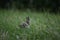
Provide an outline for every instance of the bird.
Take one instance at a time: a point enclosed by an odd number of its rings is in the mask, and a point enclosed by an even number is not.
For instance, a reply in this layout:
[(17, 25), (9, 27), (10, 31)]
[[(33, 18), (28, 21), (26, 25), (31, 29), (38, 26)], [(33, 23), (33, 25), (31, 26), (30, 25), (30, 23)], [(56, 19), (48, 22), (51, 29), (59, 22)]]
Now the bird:
[(19, 27), (24, 28), (28, 28), (28, 27), (30, 24), (30, 17), (28, 17), (30, 16), (26, 17), (26, 21), (19, 25)]

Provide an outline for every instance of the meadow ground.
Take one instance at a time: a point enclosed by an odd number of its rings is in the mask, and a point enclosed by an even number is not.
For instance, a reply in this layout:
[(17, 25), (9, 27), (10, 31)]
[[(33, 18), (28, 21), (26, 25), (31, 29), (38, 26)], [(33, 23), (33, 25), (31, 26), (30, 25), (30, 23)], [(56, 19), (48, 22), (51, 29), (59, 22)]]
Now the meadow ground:
[[(22, 11), (14, 10), (16, 11), (12, 10), (0, 10), (0, 40), (60, 40), (60, 14), (56, 14), (55, 16), (55, 14), (51, 14), (47, 12), (42, 12), (44, 13), (40, 12), (34, 12), (26, 11)], [(21, 28), (17, 29), (16, 27), (18, 27), (18, 25), (24, 21), (25, 21), (25, 18), (26, 16), (30, 16), (30, 28)]]

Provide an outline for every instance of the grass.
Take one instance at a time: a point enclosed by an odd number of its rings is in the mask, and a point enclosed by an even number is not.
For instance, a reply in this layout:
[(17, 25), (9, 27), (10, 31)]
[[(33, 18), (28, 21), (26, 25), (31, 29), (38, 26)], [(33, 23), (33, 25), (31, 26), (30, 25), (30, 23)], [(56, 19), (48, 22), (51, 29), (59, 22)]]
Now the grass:
[[(40, 12), (35, 12), (25, 11), (11, 10), (0, 10), (0, 40), (60, 40), (60, 14), (56, 14), (55, 16), (55, 14), (51, 14), (47, 12), (41, 13), (43, 12), (38, 13)], [(16, 27), (18, 27), (18, 25), (24, 21), (25, 21), (25, 17), (28, 16), (30, 16), (30, 28), (26, 29), (27, 28), (21, 28), (17, 29)]]

